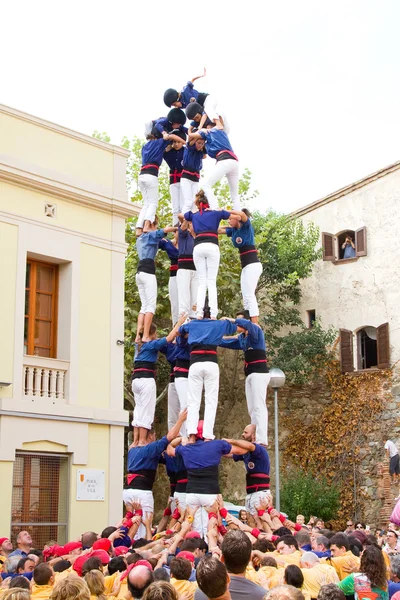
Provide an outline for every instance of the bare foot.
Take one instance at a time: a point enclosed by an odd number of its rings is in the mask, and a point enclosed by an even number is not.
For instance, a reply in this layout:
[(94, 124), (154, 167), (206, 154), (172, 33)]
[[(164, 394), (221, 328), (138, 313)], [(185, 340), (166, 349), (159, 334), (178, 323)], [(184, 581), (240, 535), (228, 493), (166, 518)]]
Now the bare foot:
[(142, 342), (145, 343), (151, 341), (150, 338), (146, 338), (142, 337)]

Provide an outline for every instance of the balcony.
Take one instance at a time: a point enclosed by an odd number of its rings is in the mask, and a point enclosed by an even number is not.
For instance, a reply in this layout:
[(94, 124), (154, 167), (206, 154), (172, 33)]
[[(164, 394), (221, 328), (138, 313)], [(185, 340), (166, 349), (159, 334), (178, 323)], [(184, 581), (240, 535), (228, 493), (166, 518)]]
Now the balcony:
[(66, 400), (66, 378), (69, 367), (69, 361), (33, 356), (24, 355), (23, 368), (23, 393), (25, 398), (38, 398), (38, 397), (64, 401)]

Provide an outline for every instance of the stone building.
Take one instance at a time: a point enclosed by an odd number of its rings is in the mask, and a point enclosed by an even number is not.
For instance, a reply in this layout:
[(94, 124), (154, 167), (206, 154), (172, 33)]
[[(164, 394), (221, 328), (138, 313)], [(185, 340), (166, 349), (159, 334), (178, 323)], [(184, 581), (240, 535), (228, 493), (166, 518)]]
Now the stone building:
[(128, 421), (128, 413), (123, 410), (123, 346), (117, 343), (124, 338), (124, 296), (125, 220), (135, 213), (126, 190), (126, 164), (128, 151), (0, 104), (0, 473), (2, 508), (0, 515), (0, 530), (4, 536), (24, 528), (30, 530), (35, 544), (40, 548), (48, 538), (62, 543), (86, 530), (95, 530), (119, 519), (122, 511), (121, 497), (123, 478), (124, 429)]

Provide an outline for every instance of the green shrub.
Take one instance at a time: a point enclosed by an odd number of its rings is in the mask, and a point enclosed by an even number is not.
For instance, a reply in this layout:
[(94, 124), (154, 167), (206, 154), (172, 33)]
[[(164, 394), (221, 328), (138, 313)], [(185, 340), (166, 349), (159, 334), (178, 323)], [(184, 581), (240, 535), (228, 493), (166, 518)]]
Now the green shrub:
[(327, 521), (336, 518), (340, 503), (340, 492), (337, 487), (327, 482), (326, 478), (315, 476), (312, 474), (301, 471), (291, 471), (286, 472), (285, 480), (281, 488), (281, 510), (287, 514), (291, 520), (295, 521), (297, 514), (303, 514), (307, 520), (312, 515)]

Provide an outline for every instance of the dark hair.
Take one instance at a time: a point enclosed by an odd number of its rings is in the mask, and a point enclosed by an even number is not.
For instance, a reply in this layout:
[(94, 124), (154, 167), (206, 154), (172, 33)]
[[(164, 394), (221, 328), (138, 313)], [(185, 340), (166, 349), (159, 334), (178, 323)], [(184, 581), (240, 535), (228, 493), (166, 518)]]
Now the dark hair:
[[(139, 538), (133, 543), (133, 547), (135, 550), (141, 547), (145, 546), (150, 542), (144, 538)], [(156, 325), (152, 323), (152, 325), (150, 328), (150, 333), (152, 333), (152, 326), (156, 327)]]
[(13, 577), (9, 585), (9, 589), (17, 587), (20, 588), (30, 590), (30, 582), (25, 576), (21, 575), (15, 577)]
[(133, 569), (129, 574), (127, 579), (127, 583), (128, 589), (131, 594), (133, 598), (142, 598), (144, 592), (154, 581), (154, 577), (153, 572), (147, 569), (148, 575), (147, 580), (140, 588), (137, 584), (132, 583), (131, 578), (134, 573), (136, 569)]
[(389, 533), (389, 532), (394, 534), (397, 540), (398, 536), (398, 533), (395, 531), (391, 529), (389, 529), (387, 533)]
[(162, 567), (156, 568), (153, 573), (155, 581), (163, 581), (170, 582), (170, 577), (167, 571), (167, 570)]
[(349, 543), (348, 538), (345, 534), (341, 533), (336, 533), (330, 540), (329, 546), (335, 545), (339, 548), (344, 547), (347, 552), (349, 549)]
[(142, 558), (142, 556), (136, 552), (132, 552), (127, 555), (126, 560), (127, 565), (134, 564), (139, 560), (143, 559)]
[(372, 587), (377, 587), (386, 590), (387, 586), (386, 567), (382, 552), (380, 548), (376, 546), (367, 546), (362, 554), (360, 564), (360, 571), (368, 577)]
[(311, 544), (311, 539), (310, 535), (307, 531), (301, 530), (295, 534), (295, 538), (297, 542), (300, 547), (304, 545)]
[(346, 600), (346, 597), (343, 591), (336, 585), (336, 584), (332, 583), (321, 586), (316, 600)]
[(304, 582), (304, 577), (302, 572), (300, 568), (296, 565), (292, 564), (293, 565), (289, 565), (285, 568), (284, 575), (284, 580), (287, 585), (291, 585), (295, 587), (300, 589)]
[(191, 538), (184, 540), (182, 544), (179, 547), (180, 551), (188, 551), (193, 552), (197, 549), (199, 548), (199, 544), (200, 540), (199, 538)]
[(173, 585), (168, 582), (164, 581), (155, 581), (146, 588), (144, 593), (142, 597), (145, 600), (178, 600), (178, 594), (176, 590)]
[(349, 548), (352, 553), (356, 556), (359, 557), (360, 555), (363, 550), (363, 545), (360, 540), (355, 537), (351, 536), (349, 536)]
[(108, 565), (108, 575), (112, 575), (117, 572), (122, 572), (126, 570), (127, 565), (125, 561), (122, 556), (117, 556), (119, 557), (113, 557), (110, 561)]
[(223, 595), (226, 591), (228, 586), (227, 567), (222, 562), (211, 556), (206, 556), (199, 561), (196, 571), (196, 580), (201, 591), (210, 599), (217, 598)]
[(53, 575), (53, 571), (51, 567), (46, 563), (39, 563), (35, 568), (33, 572), (33, 579), (37, 585), (48, 585), (50, 580)]
[(221, 549), (225, 564), (229, 573), (238, 574), (244, 573), (250, 560), (252, 549), (252, 545), (245, 533), (239, 530), (228, 531), (222, 542)]
[(33, 555), (39, 557), (40, 560), (43, 561), (43, 552), (41, 550), (37, 549), (30, 549), (28, 554), (31, 555)]
[(253, 217), (252, 216), (252, 213), (246, 208), (242, 208), (242, 212), (249, 218)]
[(241, 316), (239, 315), (243, 316), (244, 319), (249, 320), (250, 320), (250, 314), (248, 309), (245, 309), (241, 310), (236, 313), (236, 317)]
[(204, 539), (202, 538), (197, 538), (198, 545), (198, 549), (203, 551), (208, 552), (208, 545)]
[(365, 539), (364, 546), (373, 545), (378, 546), (377, 540), (372, 534), (368, 534)]
[(62, 572), (71, 567), (71, 565), (70, 561), (64, 559), (60, 559), (62, 560), (56, 562), (53, 567), (53, 571), (56, 572)]
[(359, 521), (355, 523), (354, 527), (357, 528), (357, 525), (361, 525), (364, 530), (365, 528), (365, 523), (361, 522), (359, 522)]
[(89, 571), (94, 570), (98, 570), (102, 571), (102, 561), (96, 556), (92, 556), (85, 561), (82, 567), (82, 576), (85, 576)]
[(171, 576), (179, 580), (189, 580), (190, 576), (192, 572), (192, 567), (190, 561), (182, 557), (177, 558), (173, 558), (170, 563), (170, 568)]
[(277, 568), (278, 567), (277, 562), (274, 557), (266, 555), (261, 559), (260, 564), (262, 566), (269, 566)]
[(84, 549), (87, 548), (91, 548), (98, 538), (97, 534), (93, 532), (86, 532), (82, 534), (81, 539), (82, 546)]
[(254, 550), (258, 550), (264, 553), (269, 552), (274, 552), (275, 548), (274, 544), (270, 541), (266, 539), (257, 539), (255, 543), (253, 544), (253, 548)]
[(204, 206), (209, 207), (209, 201), (203, 190), (199, 190), (195, 196), (195, 204), (199, 209), (200, 207), (200, 205), (203, 204)]
[(277, 539), (275, 542), (276, 548), (280, 542), (283, 542), (285, 545), (290, 546), (294, 546), (297, 551), (299, 549), (298, 544), (296, 538), (292, 535), (284, 535)]
[(282, 537), (288, 535), (292, 535), (292, 533), (288, 528), (281, 526), (283, 527), (277, 528), (279, 529), (274, 530), (273, 534), (277, 536)]
[(101, 536), (100, 534), (101, 539), (107, 538), (118, 529), (114, 526), (108, 526), (102, 531)]
[(27, 556), (20, 559), (16, 567), (16, 571), (15, 571), (17, 574), (19, 569), (23, 569), (24, 572), (26, 562), (29, 560), (29, 561), (33, 561)]

